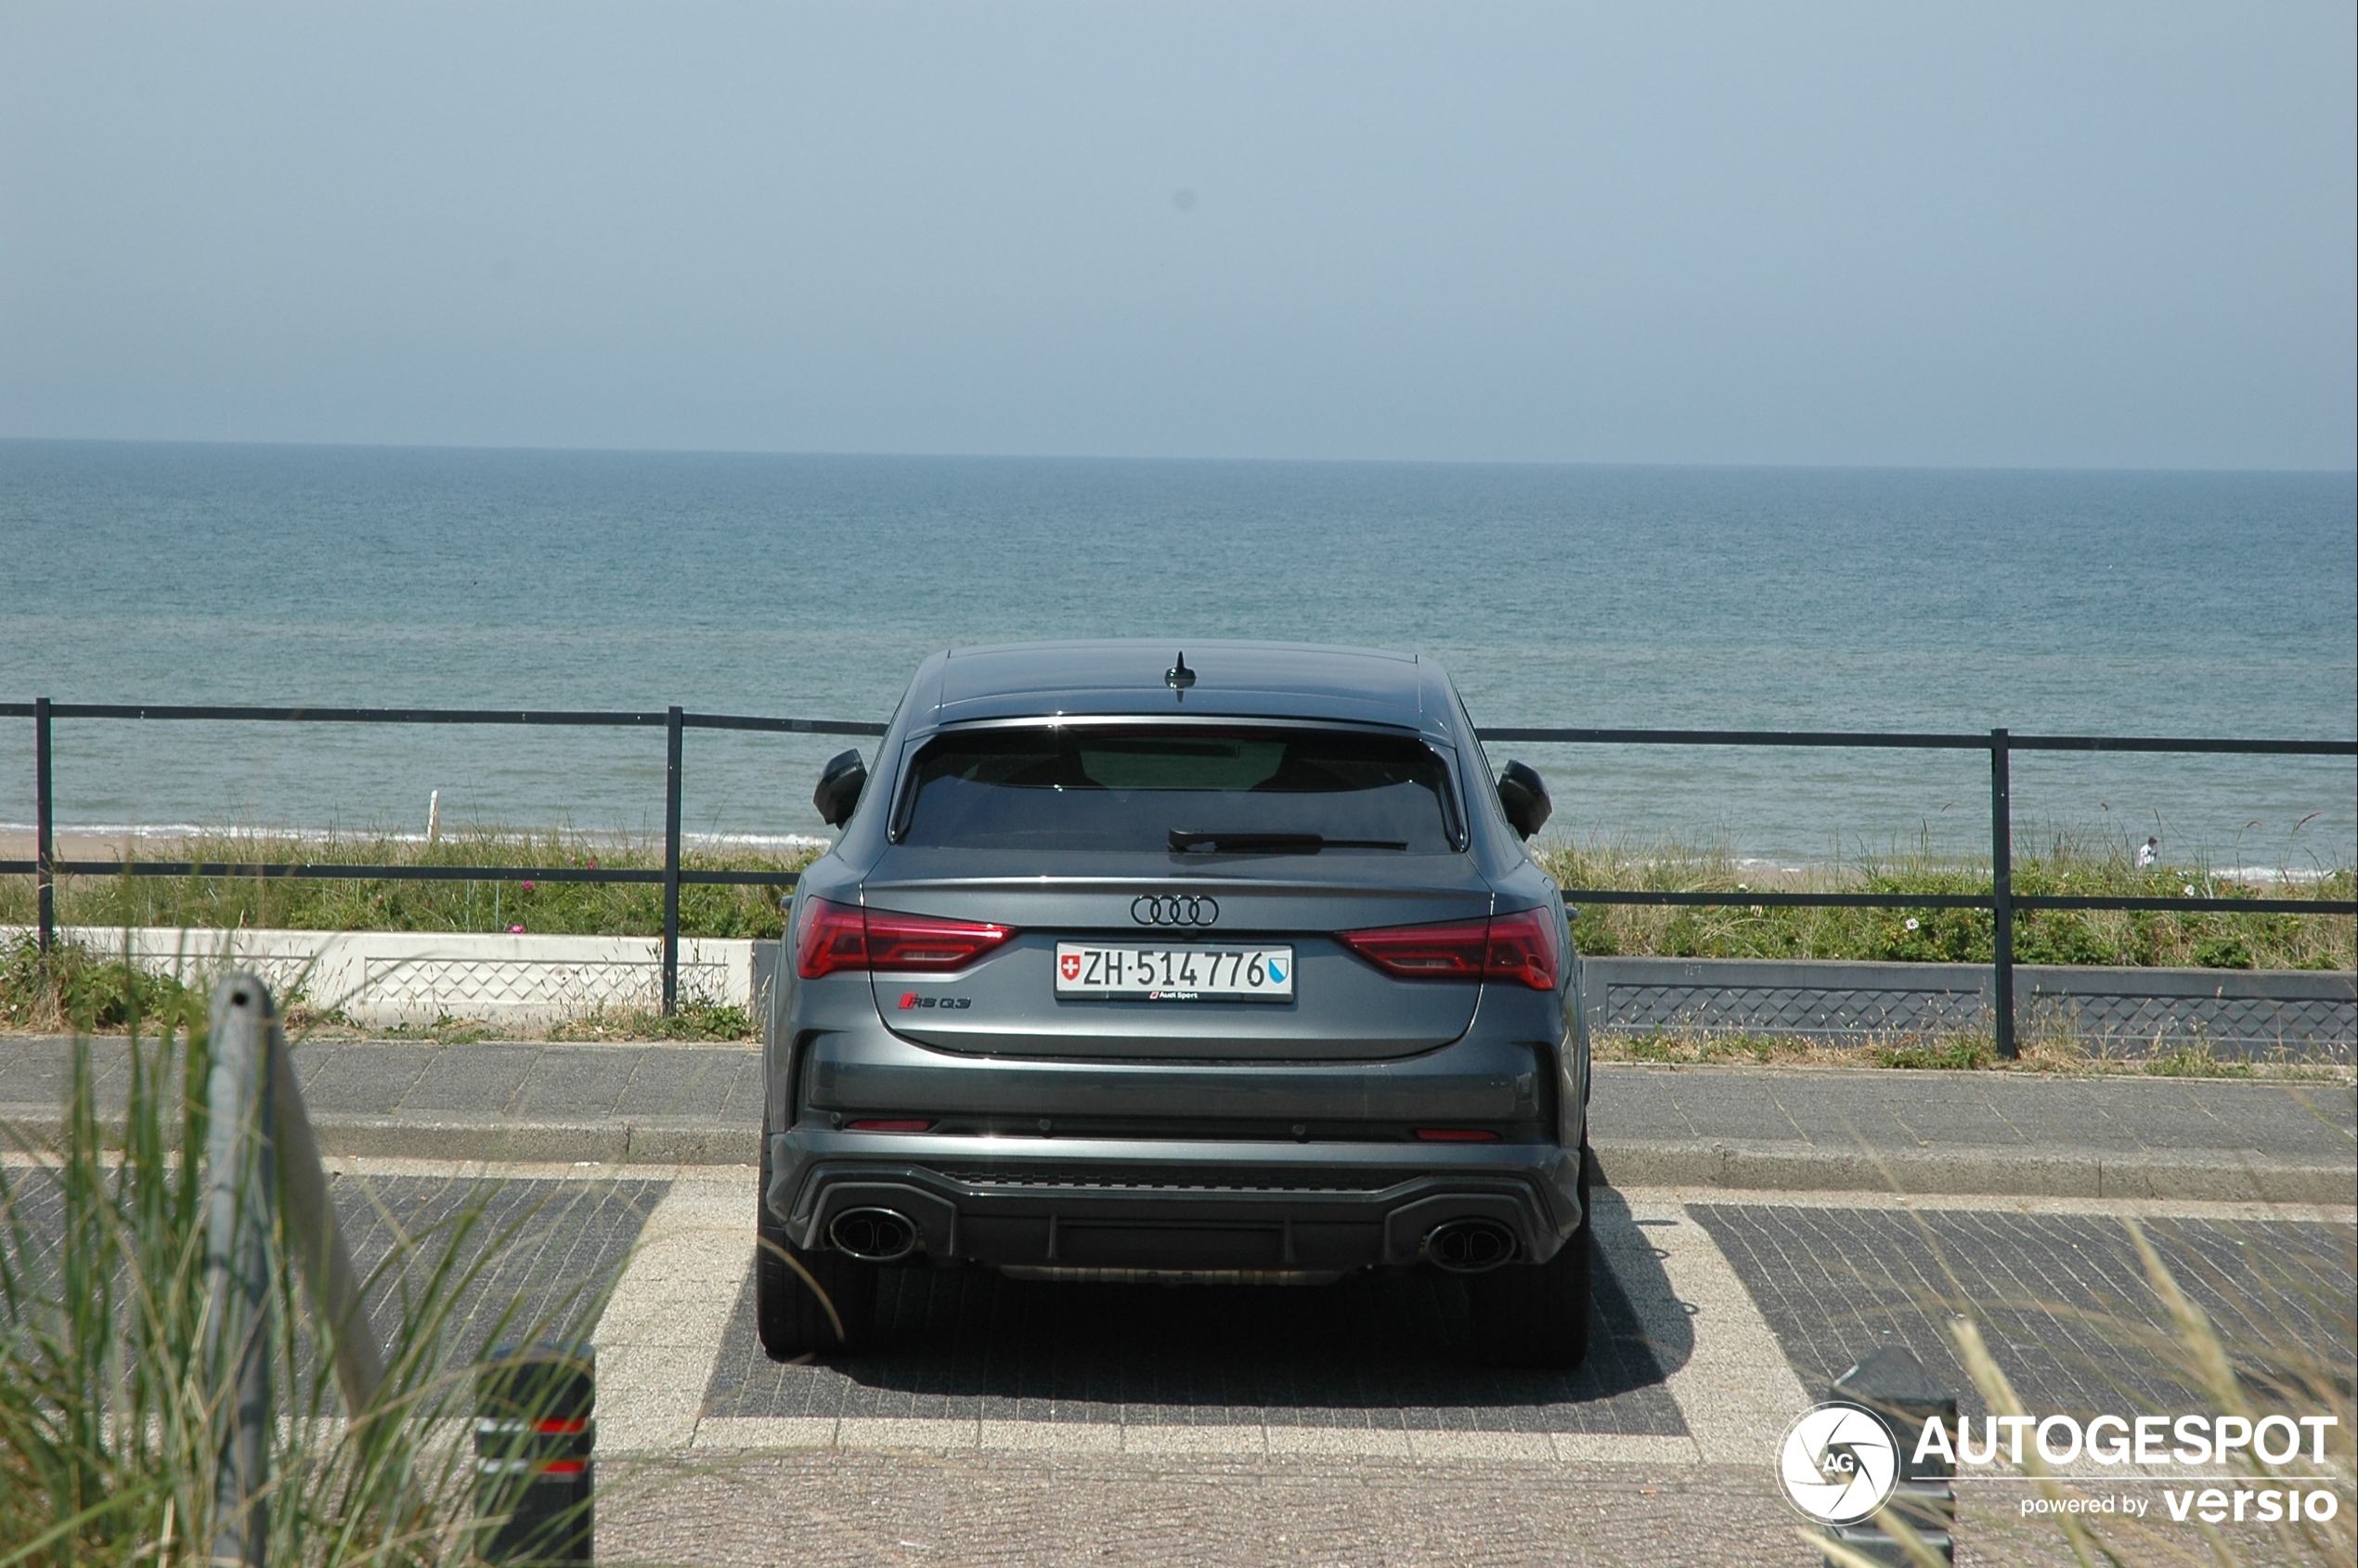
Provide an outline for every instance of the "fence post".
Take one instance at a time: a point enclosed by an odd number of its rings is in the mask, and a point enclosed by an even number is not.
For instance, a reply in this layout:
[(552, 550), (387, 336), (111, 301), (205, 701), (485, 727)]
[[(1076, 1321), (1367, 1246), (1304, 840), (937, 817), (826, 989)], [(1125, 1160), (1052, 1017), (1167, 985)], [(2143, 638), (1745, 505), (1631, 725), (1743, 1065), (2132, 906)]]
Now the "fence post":
[(270, 1238), (275, 1163), (267, 1152), (275, 1075), (268, 1070), (267, 1004), (261, 987), (250, 975), (232, 975), (217, 988), (212, 1004), (205, 1183), (207, 1238), (207, 1375), (215, 1412), (213, 1562), (261, 1566), (266, 1560), (268, 1441), (272, 1423), (269, 1358)]
[(44, 696), (35, 698), (36, 834), (36, 888), (38, 950), (45, 960), (53, 946), (55, 917), (54, 896), (54, 841), (50, 698)]
[(667, 1017), (676, 1012), (679, 949), (679, 901), (680, 862), (681, 800), (682, 709), (675, 705), (668, 707), (667, 721), (667, 816), (664, 880), (664, 925), (662, 956), (662, 1014)]
[(1994, 728), (1990, 738), (1992, 821), (1991, 831), (1994, 987), (1992, 1007), (1996, 1046), (1999, 1056), (2012, 1060), (2018, 1056), (2014, 990), (2014, 917), (2011, 880), (2010, 732), (2004, 728)]

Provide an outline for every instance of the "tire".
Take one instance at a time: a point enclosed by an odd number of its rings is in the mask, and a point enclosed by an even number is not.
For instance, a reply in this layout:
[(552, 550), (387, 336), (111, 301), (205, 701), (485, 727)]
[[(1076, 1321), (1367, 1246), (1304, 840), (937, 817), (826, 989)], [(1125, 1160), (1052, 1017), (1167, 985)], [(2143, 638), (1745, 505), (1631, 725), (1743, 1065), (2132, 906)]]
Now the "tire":
[(1481, 1345), (1493, 1359), (1509, 1366), (1568, 1370), (1581, 1366), (1588, 1351), (1594, 1227), (1590, 1223), (1588, 1171), (1591, 1163), (1584, 1146), (1579, 1191), (1583, 1213), (1582, 1224), (1548, 1262), (1536, 1265), (1510, 1263), (1467, 1279), (1471, 1322)]
[(806, 1251), (793, 1245), (771, 1212), (766, 1197), (771, 1173), (766, 1126), (762, 1145), (758, 1205), (756, 1282), (758, 1330), (764, 1352), (771, 1360), (784, 1362), (810, 1355), (846, 1353), (865, 1347), (873, 1334), (878, 1269), (833, 1251)]

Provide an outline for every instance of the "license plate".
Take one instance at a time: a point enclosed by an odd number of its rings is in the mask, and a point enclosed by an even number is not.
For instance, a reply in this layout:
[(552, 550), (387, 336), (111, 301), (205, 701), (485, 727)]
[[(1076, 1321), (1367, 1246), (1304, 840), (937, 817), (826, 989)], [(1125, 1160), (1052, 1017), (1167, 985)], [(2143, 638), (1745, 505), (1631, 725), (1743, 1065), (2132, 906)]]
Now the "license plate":
[(1293, 952), (1290, 947), (1214, 947), (1207, 945), (1163, 948), (1121, 945), (1061, 942), (1056, 946), (1055, 991), (1059, 997), (1132, 998), (1178, 1002), (1209, 1000), (1289, 1001), (1294, 995)]

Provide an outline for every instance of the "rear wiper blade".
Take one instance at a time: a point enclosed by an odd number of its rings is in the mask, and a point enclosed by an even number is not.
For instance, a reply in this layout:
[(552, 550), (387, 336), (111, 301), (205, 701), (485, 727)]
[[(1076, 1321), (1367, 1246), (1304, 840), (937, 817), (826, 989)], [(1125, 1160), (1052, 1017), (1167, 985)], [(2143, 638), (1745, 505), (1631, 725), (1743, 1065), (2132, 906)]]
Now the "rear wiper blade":
[(1328, 838), (1314, 833), (1229, 832), (1189, 832), (1173, 828), (1169, 835), (1169, 848), (1174, 852), (1227, 853), (1315, 854), (1325, 849), (1359, 849), (1406, 851), (1408, 847), (1406, 841), (1393, 840)]

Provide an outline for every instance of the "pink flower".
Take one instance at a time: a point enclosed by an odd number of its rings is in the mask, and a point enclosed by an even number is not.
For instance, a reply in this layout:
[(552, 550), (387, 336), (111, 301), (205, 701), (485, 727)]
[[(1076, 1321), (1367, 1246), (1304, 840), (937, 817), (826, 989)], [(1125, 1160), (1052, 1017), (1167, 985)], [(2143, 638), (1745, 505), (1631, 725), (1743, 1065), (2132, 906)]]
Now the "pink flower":
[(527, 892), (532, 891), (536, 886), (532, 880), (526, 880), (522, 882), (521, 886), (523, 889)]
[(513, 924), (509, 928), (511, 934), (524, 934), (526, 928), (521, 924)]
[(596, 869), (598, 865), (597, 861), (593, 858), (587, 860), (586, 864), (589, 869)]

